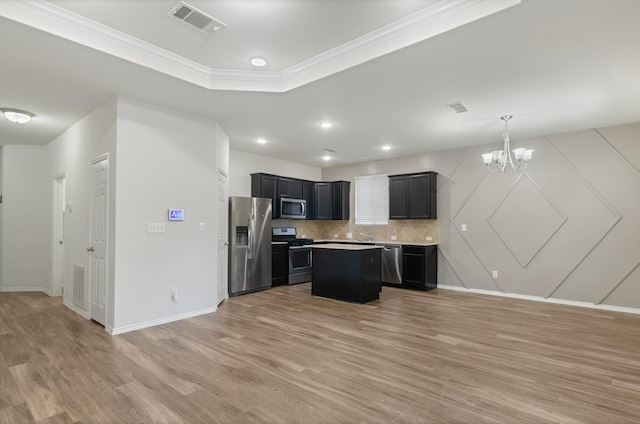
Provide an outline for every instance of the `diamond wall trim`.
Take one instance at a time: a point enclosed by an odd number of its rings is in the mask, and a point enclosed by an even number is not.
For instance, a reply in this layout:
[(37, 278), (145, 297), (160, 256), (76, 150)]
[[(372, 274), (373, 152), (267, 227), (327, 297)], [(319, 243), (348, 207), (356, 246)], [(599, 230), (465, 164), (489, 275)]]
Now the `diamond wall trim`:
[[(514, 257), (524, 269), (531, 262), (560, 229), (568, 219), (561, 211), (544, 190), (525, 172), (522, 172), (517, 178), (490, 215), (486, 220), (496, 234)], [(560, 223), (557, 227), (540, 246), (528, 260), (522, 260), (514, 249), (507, 240), (506, 241), (491, 221), (492, 218), (510, 195), (521, 179), (526, 177), (549, 203), (562, 219)]]

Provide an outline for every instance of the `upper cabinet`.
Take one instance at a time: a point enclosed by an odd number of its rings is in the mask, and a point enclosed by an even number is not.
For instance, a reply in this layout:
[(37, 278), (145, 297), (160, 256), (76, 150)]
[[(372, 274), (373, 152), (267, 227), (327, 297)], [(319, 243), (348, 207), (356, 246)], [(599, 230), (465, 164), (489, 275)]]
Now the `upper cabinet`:
[(437, 219), (437, 202), (436, 191), (437, 173), (433, 172), (425, 172), (427, 173), (406, 174), (389, 176), (389, 219)]
[(282, 177), (278, 177), (278, 187), (277, 191), (278, 195), (277, 197), (283, 197), (297, 199), (302, 199), (303, 195), (302, 190), (302, 181), (297, 179)]
[(316, 220), (348, 220), (350, 213), (349, 203), (350, 187), (350, 182), (344, 181), (337, 181), (335, 182), (321, 182), (315, 183), (314, 207), (315, 213), (314, 215)]
[(307, 215), (307, 220), (311, 220), (315, 219), (315, 198), (314, 200), (315, 194), (315, 183), (311, 181), (302, 181), (302, 199), (306, 201)]
[(332, 183), (328, 182), (317, 182), (314, 186), (314, 219), (319, 220), (333, 220), (333, 198)]
[(350, 194), (350, 182), (344, 181), (339, 181), (335, 182), (332, 182), (333, 202), (333, 220), (349, 220), (350, 210), (349, 200)]
[(349, 206), (350, 185), (349, 181), (323, 182), (314, 182), (262, 173), (251, 174), (251, 197), (272, 198), (272, 218), (279, 216), (279, 199), (283, 197), (297, 199), (302, 199), (306, 200), (307, 219), (326, 220), (348, 220), (350, 215)]
[(272, 200), (272, 218), (276, 218), (277, 214), (277, 201), (278, 179), (279, 177), (274, 175), (259, 173), (251, 174), (251, 196), (254, 197), (268, 198)]

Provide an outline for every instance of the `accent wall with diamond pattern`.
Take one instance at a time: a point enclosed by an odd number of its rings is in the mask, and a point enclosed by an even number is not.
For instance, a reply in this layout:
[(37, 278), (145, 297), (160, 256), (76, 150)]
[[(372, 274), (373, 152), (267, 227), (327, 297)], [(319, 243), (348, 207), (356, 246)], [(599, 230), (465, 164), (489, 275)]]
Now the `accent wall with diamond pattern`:
[[(439, 172), (438, 189), (439, 285), (640, 309), (640, 123), (514, 141), (511, 148), (526, 147), (536, 150), (527, 170), (492, 174), (487, 171), (480, 157), (481, 153), (499, 148), (499, 143), (393, 159), (323, 169), (323, 180), (354, 180), (354, 176), (432, 171)], [(498, 278), (492, 278), (492, 270), (498, 270)]]

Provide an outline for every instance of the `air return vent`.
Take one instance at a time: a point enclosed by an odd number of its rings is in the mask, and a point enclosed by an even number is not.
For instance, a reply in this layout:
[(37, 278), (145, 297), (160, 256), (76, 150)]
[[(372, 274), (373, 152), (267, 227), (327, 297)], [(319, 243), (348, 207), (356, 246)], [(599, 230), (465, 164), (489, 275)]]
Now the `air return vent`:
[(218, 32), (224, 30), (227, 26), (227, 25), (188, 4), (184, 2), (180, 2), (172, 8), (168, 14), (200, 30), (208, 32)]
[(454, 102), (456, 103), (452, 103), (445, 106), (448, 107), (452, 110), (457, 113), (461, 113), (466, 112), (469, 110), (461, 103), (463, 102)]
[(82, 310), (86, 310), (86, 267), (79, 265), (74, 265), (73, 274), (73, 304)]

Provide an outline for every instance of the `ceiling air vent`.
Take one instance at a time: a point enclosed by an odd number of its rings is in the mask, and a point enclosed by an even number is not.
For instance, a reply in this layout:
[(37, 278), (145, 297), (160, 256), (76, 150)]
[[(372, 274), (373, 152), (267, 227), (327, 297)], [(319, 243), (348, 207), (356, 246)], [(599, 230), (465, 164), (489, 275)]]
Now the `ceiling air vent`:
[(461, 113), (466, 112), (469, 110), (461, 103), (463, 102), (454, 102), (456, 103), (452, 103), (445, 106), (448, 107), (452, 110), (457, 113)]
[(180, 2), (172, 8), (168, 14), (200, 30), (208, 32), (218, 32), (223, 30), (228, 26), (220, 21), (184, 2)]

